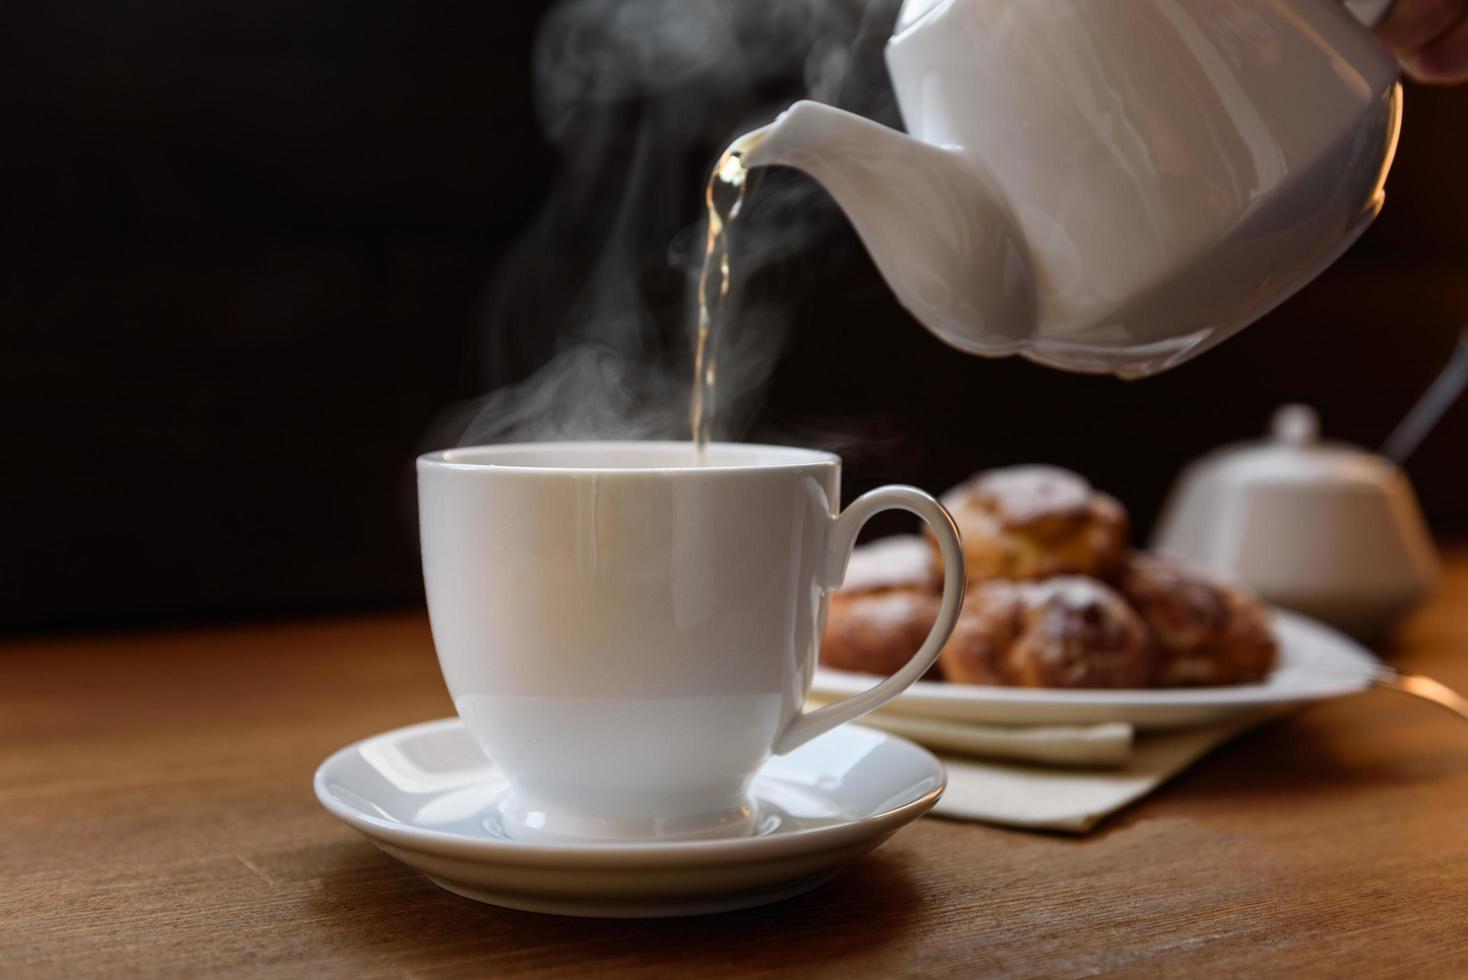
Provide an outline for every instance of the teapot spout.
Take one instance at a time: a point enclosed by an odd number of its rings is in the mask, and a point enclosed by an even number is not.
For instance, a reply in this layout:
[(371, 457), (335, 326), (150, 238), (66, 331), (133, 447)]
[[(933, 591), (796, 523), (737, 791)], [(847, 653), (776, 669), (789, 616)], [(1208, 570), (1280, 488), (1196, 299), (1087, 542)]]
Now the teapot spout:
[(802, 170), (824, 186), (846, 214), (900, 303), (941, 340), (970, 353), (997, 357), (1021, 351), (1037, 325), (1040, 304), (1034, 265), (1021, 230), (992, 178), (979, 163), (957, 149), (938, 147), (851, 113), (814, 102), (796, 102), (773, 123), (742, 138), (733, 148), (748, 166), (782, 165)]

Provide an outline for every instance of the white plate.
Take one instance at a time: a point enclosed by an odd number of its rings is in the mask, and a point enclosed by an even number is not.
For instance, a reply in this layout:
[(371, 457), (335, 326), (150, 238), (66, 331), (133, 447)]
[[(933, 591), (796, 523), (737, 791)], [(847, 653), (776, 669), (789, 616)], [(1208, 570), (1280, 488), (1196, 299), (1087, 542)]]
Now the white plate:
[(329, 811), (373, 840), (383, 851), (420, 870), (444, 888), (471, 899), (522, 910), (584, 916), (629, 917), (697, 914), (748, 907), (796, 895), (819, 885), (933, 806), (947, 782), (942, 766), (929, 752), (903, 739), (855, 725), (842, 726), (783, 757), (771, 758), (751, 787), (759, 812), (757, 833), (750, 837), (670, 843), (559, 844), (508, 840), (497, 826), (496, 802), (507, 787), (502, 773), (489, 761), (458, 719), (446, 719), (391, 731), (346, 747), (325, 760), (315, 775), (316, 796)]
[[(1309, 702), (1358, 693), (1369, 687), (1382, 670), (1377, 660), (1356, 642), (1330, 628), (1297, 614), (1276, 610), (1273, 623), (1280, 650), (1279, 665), (1263, 684), (1219, 687), (1155, 690), (1084, 690), (1026, 689), (921, 681), (881, 710), (983, 724), (1033, 725), (1126, 722), (1147, 730), (1188, 728), (1214, 723), (1261, 708), (1285, 708)], [(873, 676), (821, 668), (816, 671), (812, 693), (822, 699), (844, 697), (866, 690), (878, 681)]]

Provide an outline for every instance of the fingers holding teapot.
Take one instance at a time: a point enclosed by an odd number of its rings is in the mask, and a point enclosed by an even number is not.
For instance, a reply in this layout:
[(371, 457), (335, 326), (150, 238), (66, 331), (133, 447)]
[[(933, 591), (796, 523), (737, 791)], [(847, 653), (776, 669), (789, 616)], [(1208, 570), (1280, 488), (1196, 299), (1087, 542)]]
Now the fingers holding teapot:
[(1436, 84), (1458, 84), (1468, 82), (1468, 0), (1397, 0), (1377, 28), (1377, 34), (1397, 55), (1407, 73), (1417, 81)]

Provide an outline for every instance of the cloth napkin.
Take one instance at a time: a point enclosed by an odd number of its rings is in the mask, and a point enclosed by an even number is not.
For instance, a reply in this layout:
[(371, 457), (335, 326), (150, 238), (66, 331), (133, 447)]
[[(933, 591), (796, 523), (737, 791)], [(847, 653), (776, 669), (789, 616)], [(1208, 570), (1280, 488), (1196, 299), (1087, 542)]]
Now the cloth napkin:
[(1222, 743), (1275, 716), (1276, 712), (1253, 713), (1211, 726), (1175, 732), (1137, 734), (1127, 723), (1070, 726), (986, 726), (880, 711), (864, 717), (859, 723), (909, 738), (939, 753), (950, 777), (948, 787), (932, 812), (935, 816), (1022, 828), (1085, 834), (1105, 818), (1141, 798)]
[(1251, 716), (1208, 727), (1179, 732), (1137, 736), (1131, 758), (1122, 766), (1113, 769), (1063, 770), (944, 756), (943, 761), (949, 776), (949, 786), (932, 813), (939, 816), (1033, 829), (1086, 833), (1104, 818), (1134, 802), (1224, 742), (1263, 722), (1263, 717)]
[(1072, 726), (1013, 726), (979, 725), (913, 715), (878, 712), (861, 718), (859, 723), (910, 739), (936, 752), (965, 757), (1011, 760), (1058, 767), (1113, 768), (1127, 765), (1133, 756), (1135, 734), (1132, 725), (1118, 723)]

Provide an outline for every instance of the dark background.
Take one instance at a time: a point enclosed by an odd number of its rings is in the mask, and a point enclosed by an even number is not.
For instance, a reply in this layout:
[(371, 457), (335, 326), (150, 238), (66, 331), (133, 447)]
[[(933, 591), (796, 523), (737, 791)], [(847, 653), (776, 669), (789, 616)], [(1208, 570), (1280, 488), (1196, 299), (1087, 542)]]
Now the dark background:
[[(724, 141), (804, 92), (812, 70), (803, 43), (776, 49), (755, 31), (740, 42), (767, 58), (707, 93), (681, 80), (670, 111), (667, 91), (597, 96), (602, 81), (589, 71), (569, 125), (595, 149), (568, 162), (541, 134), (532, 54), (544, 4), (256, 1), (250, 4), (14, 0), (0, 7), (0, 399), (1, 629), (38, 629), (284, 612), (415, 601), (418, 582), (411, 458), (460, 438), (464, 400), (528, 375), (556, 349), (558, 330), (615, 236), (617, 278), (666, 330), (686, 311), (686, 276), (670, 243), (697, 223), (700, 178)], [(1217, 444), (1258, 434), (1278, 403), (1305, 400), (1321, 409), (1329, 435), (1371, 446), (1383, 438), (1449, 354), (1468, 311), (1468, 90), (1412, 89), (1385, 213), (1352, 253), (1275, 314), (1204, 358), (1161, 377), (1131, 384), (964, 357), (927, 336), (892, 300), (838, 211), (791, 175), (771, 175), (756, 194), (806, 203), (750, 220), (819, 230), (813, 242), (760, 270), (750, 293), (777, 298), (789, 330), (763, 399), (735, 435), (837, 446), (848, 458), (847, 493), (895, 478), (940, 490), (977, 467), (1035, 460), (1073, 466), (1130, 503), (1143, 533), (1180, 464)], [(1436, 530), (1451, 537), (1468, 529), (1468, 475), (1462, 466), (1468, 404), (1458, 405), (1408, 466)], [(832, 16), (830, 49), (853, 55), (841, 102), (892, 121), (878, 59), (893, 5), (880, 1), (866, 18)], [(656, 191), (660, 202), (626, 235), (626, 202)], [(651, 117), (668, 141), (636, 144)], [(625, 163), (639, 152), (652, 162), (630, 177)], [(564, 183), (593, 163), (573, 196)]]

